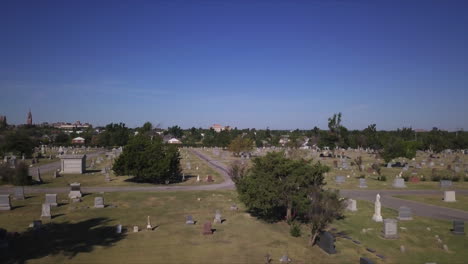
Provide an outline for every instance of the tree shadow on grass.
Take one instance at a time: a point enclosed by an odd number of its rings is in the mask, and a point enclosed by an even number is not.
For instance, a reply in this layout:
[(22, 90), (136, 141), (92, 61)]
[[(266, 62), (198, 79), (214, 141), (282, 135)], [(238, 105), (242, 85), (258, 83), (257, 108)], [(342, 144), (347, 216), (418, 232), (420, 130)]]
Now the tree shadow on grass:
[(0, 263), (17, 263), (21, 264), (25, 263), (29, 260), (60, 254), (66, 256), (70, 259), (81, 253), (93, 251), (95, 247), (99, 246), (104, 247), (110, 247), (125, 237), (125, 233), (118, 234), (115, 227), (106, 225), (110, 220), (106, 218), (95, 218), (76, 223), (49, 223), (36, 230), (30, 229), (13, 238), (10, 242), (10, 247), (0, 255)]

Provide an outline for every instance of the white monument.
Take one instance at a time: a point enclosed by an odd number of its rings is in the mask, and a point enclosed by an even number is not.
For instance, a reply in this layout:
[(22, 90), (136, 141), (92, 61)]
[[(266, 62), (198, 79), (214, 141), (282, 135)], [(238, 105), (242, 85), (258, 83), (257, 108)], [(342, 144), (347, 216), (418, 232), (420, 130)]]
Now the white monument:
[(375, 211), (373, 216), (372, 219), (377, 222), (382, 222), (383, 220), (381, 213), (381, 209), (380, 196), (378, 193), (376, 196), (375, 207)]
[(62, 155), (60, 156), (61, 162), (61, 173), (68, 174), (66, 173), (75, 174), (82, 174), (85, 172), (86, 168), (86, 155)]
[(456, 196), (455, 191), (445, 191), (444, 194), (444, 202), (456, 202)]

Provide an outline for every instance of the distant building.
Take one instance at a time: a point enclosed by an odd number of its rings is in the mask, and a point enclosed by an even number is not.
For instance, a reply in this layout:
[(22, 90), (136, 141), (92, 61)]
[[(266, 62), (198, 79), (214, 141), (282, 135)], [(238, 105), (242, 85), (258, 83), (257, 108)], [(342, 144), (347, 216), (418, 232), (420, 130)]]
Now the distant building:
[(81, 137), (77, 137), (72, 139), (72, 144), (83, 144), (85, 143), (85, 139)]
[(172, 144), (181, 144), (183, 143), (179, 140), (175, 138), (172, 138), (168, 140), (167, 143)]
[(3, 128), (7, 126), (7, 120), (6, 116), (0, 115), (0, 128)]
[(32, 114), (30, 108), (27, 116), (27, 120), (26, 124), (28, 125), (32, 125), (32, 121), (33, 123), (32, 118)]
[(52, 126), (56, 128), (66, 130), (72, 132), (75, 128), (75, 130), (79, 130), (86, 129), (92, 127), (89, 123), (82, 123), (79, 121), (74, 122), (76, 123), (69, 123), (61, 122), (53, 123)]
[(210, 127), (214, 130), (219, 133), (220, 132), (226, 130), (228, 131), (231, 130), (230, 126), (223, 126), (219, 124), (214, 124)]

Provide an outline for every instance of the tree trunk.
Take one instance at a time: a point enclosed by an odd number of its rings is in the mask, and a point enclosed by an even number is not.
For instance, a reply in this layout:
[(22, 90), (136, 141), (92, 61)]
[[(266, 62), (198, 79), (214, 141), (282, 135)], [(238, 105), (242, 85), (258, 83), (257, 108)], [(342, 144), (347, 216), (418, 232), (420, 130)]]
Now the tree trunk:
[(287, 211), (286, 220), (288, 221), (292, 220), (292, 201), (288, 201), (287, 206)]
[(311, 235), (309, 242), (310, 247), (311, 246), (314, 246), (316, 238), (318, 234), (319, 233), (315, 232)]

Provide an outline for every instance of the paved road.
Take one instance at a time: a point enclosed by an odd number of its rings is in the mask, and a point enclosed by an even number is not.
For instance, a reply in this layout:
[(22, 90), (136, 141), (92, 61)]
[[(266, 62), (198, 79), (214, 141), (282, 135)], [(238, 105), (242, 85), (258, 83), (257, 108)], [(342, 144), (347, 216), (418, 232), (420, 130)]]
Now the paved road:
[[(438, 195), (443, 196), (443, 190), (348, 190), (341, 190), (341, 196), (361, 200), (365, 200), (373, 202), (377, 193), (381, 194), (381, 201), (383, 206), (397, 210), (400, 206), (406, 206), (410, 207), (415, 215), (445, 220), (453, 220), (457, 219), (461, 220), (468, 221), (468, 212), (411, 201), (400, 199), (392, 196), (399, 195)], [(96, 192), (146, 192), (169, 191), (186, 191), (207, 190), (232, 189), (236, 188), (229, 176), (227, 167), (219, 161), (214, 160), (195, 149), (191, 149), (190, 151), (205, 161), (223, 176), (224, 182), (217, 184), (193, 186), (148, 186), (144, 187), (132, 186), (108, 187), (82, 187), (83, 192), (95, 193)], [(65, 193), (69, 191), (68, 187), (51, 188), (31, 187), (25, 187), (25, 193)], [(54, 163), (46, 164), (40, 166), (41, 171), (45, 172), (56, 169), (60, 167), (60, 161)], [(9, 188), (1, 187), (0, 193), (14, 193), (13, 188)], [(468, 190), (456, 190), (457, 194), (468, 194)], [(88, 156), (95, 156), (100, 153), (93, 153)]]
[[(40, 172), (43, 173), (44, 173), (56, 170), (61, 168), (60, 160), (55, 162), (53, 162), (37, 166), (35, 166), (29, 169), (29, 174), (32, 175), (36, 175), (37, 173), (37, 168), (39, 168)], [(86, 154), (88, 158), (97, 156), (104, 153), (103, 151), (98, 151), (100, 152), (95, 152)]]

